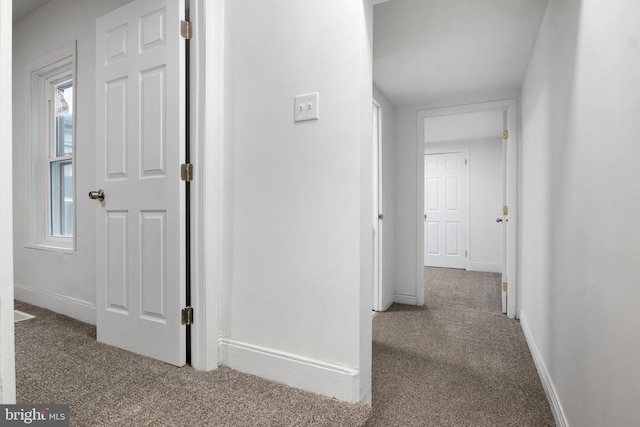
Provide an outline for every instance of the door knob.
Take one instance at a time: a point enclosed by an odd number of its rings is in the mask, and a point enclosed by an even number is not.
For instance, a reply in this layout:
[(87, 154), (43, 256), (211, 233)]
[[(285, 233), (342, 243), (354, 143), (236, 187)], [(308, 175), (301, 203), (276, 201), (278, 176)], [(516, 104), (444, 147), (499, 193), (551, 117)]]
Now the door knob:
[(103, 201), (105, 197), (104, 191), (101, 189), (97, 191), (90, 191), (88, 195), (90, 199), (95, 200)]
[(503, 219), (502, 218), (498, 218), (497, 217), (496, 222), (499, 223), (503, 222)]

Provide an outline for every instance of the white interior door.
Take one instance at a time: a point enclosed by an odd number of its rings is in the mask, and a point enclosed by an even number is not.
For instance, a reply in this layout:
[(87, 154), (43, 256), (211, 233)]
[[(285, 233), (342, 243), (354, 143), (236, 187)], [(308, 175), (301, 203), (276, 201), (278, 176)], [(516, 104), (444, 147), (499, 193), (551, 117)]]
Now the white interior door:
[(425, 179), (424, 184), (425, 191), (424, 204), (425, 219), (424, 236), (424, 266), (466, 269), (467, 195), (467, 169), (465, 153), (430, 154), (424, 156)]
[[(502, 275), (501, 302), (502, 312), (507, 314), (508, 286), (508, 263), (509, 259), (508, 254), (508, 183), (508, 132), (503, 132), (502, 149), (502, 168), (503, 172), (502, 181), (502, 196), (503, 203), (501, 215), (498, 219), (502, 222)], [(503, 111), (503, 129), (508, 129), (508, 124), (507, 111)]]
[(97, 337), (99, 341), (180, 366), (185, 364), (185, 327), (181, 325), (180, 311), (185, 301), (185, 267), (184, 244), (185, 238), (184, 185), (180, 180), (180, 162), (184, 158), (185, 100), (184, 43), (179, 34), (179, 24), (184, 14), (183, 0), (137, 0), (98, 19), (96, 23), (96, 128), (97, 188), (104, 190), (105, 199), (97, 205), (97, 296)]

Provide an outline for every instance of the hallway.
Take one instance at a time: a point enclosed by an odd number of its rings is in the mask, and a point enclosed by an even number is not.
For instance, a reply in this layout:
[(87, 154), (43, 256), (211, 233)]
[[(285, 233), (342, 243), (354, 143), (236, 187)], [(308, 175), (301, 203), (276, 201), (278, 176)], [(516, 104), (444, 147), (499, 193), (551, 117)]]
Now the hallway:
[(373, 426), (411, 425), (415, 426), (488, 425), (513, 426), (554, 426), (553, 417), (518, 321), (508, 319), (500, 310), (500, 275), (492, 273), (482, 273), (440, 268), (425, 268), (426, 307), (420, 307), (394, 304), (388, 311), (375, 316), (373, 327), (373, 416), (368, 425)]

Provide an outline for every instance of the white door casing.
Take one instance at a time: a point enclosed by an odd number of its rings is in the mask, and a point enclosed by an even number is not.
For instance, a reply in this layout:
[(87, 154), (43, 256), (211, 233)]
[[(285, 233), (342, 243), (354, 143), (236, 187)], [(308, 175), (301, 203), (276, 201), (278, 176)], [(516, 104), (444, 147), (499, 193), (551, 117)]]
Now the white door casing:
[(12, 196), (13, 192), (12, 135), (12, 118), (13, 112), (10, 88), (12, 83), (12, 1), (0, 1), (0, 57), (2, 61), (0, 65), (0, 85), (5, 88), (9, 88), (8, 95), (3, 97), (3, 101), (0, 105), (0, 138), (3, 142), (3, 155), (0, 161), (0, 178), (3, 184), (0, 190), (0, 228), (3, 238), (0, 242), (0, 404), (16, 404), (15, 350), (14, 329), (14, 284), (13, 261), (13, 205)]
[(439, 154), (425, 155), (424, 160), (425, 175), (424, 182), (425, 193), (424, 202), (425, 221), (424, 234), (424, 265), (428, 266), (466, 269), (467, 199), (467, 176), (466, 153)]
[(373, 310), (378, 311), (383, 311), (382, 290), (382, 229), (383, 225), (382, 208), (382, 157), (381, 140), (382, 136), (381, 129), (381, 107), (375, 100), (373, 103), (373, 175), (372, 180), (373, 184), (372, 229), (373, 265)]
[(98, 19), (96, 25), (96, 184), (105, 194), (105, 200), (97, 205), (96, 267), (97, 337), (99, 341), (180, 366), (185, 364), (185, 327), (181, 325), (180, 310), (185, 300), (185, 234), (184, 185), (180, 180), (180, 161), (184, 159), (185, 99), (185, 68), (184, 43), (179, 34), (179, 24), (184, 12), (184, 0), (136, 0)]

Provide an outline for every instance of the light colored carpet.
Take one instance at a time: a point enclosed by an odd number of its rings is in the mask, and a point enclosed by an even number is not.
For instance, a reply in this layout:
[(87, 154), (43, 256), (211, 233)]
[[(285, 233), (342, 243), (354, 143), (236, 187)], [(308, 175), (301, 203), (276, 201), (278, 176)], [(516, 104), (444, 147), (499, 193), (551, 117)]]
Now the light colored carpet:
[(201, 372), (188, 367), (180, 368), (95, 342), (95, 327), (43, 309), (16, 301), (16, 308), (36, 314), (36, 319), (16, 324), (16, 350), (17, 396), (18, 403), (69, 403), (71, 426), (87, 427), (112, 426), (362, 426), (370, 414), (370, 408), (364, 405), (352, 405), (295, 389), (223, 367), (213, 372)]
[(394, 304), (388, 312), (382, 313), (374, 318), (373, 367), (373, 416), (368, 426), (555, 426), (551, 411), (518, 321), (509, 319), (500, 312), (500, 275), (448, 269), (427, 268), (425, 272), (426, 307), (418, 307)]
[(427, 307), (415, 307), (396, 304), (373, 319), (373, 410), (363, 405), (350, 405), (224, 368), (206, 374), (188, 367), (178, 368), (95, 342), (95, 328), (49, 311), (18, 302), (16, 308), (36, 315), (36, 319), (16, 324), (16, 354), (18, 403), (70, 403), (72, 426), (460, 426), (553, 426), (553, 419), (518, 322), (500, 314), (499, 275), (430, 268), (427, 272)]

